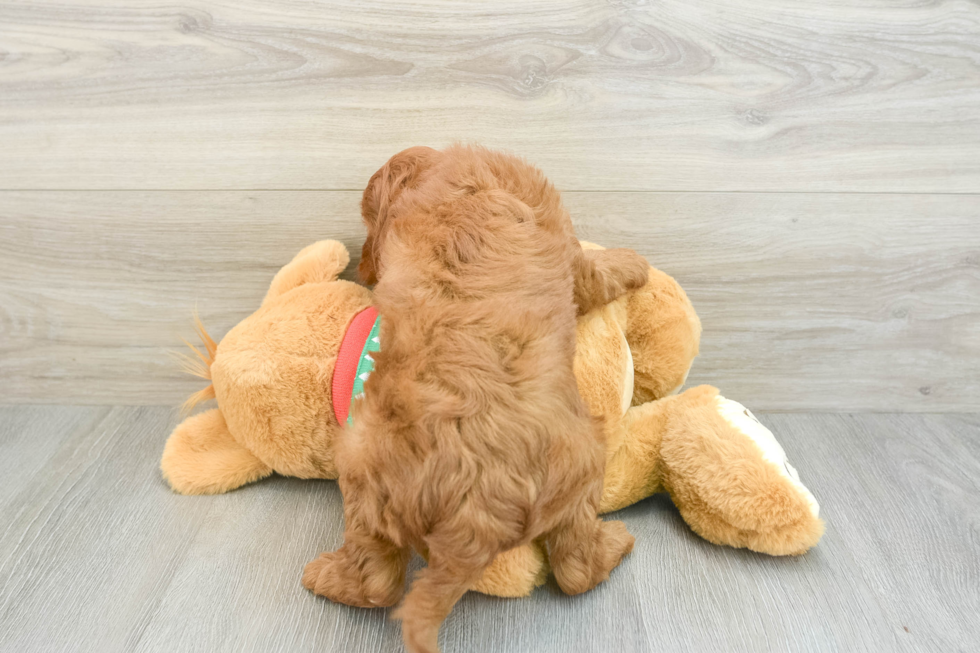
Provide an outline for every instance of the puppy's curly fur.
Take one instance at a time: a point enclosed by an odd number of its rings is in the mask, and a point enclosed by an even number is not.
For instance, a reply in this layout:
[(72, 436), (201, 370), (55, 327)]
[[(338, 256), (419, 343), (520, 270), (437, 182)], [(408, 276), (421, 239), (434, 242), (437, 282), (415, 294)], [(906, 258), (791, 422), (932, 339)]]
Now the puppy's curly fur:
[(368, 230), (360, 271), (366, 282), (378, 282), (373, 297), (380, 314), (382, 346), (364, 398), (354, 406), (354, 422), (337, 453), (346, 517), (345, 542), (339, 551), (323, 554), (307, 566), (303, 583), (319, 594), (355, 606), (391, 606), (401, 598), (411, 547), (429, 559), (398, 612), (409, 652), (437, 651), (438, 628), (456, 602), (500, 552), (539, 538), (546, 541), (557, 582), (566, 593), (581, 593), (601, 582), (632, 547), (633, 539), (621, 522), (602, 522), (597, 517), (605, 461), (602, 432), (579, 397), (572, 369), (577, 305), (583, 312), (645, 282), (648, 268), (642, 257), (626, 249), (583, 253), (556, 190), (537, 169), (517, 158), (480, 148), (455, 146), (443, 151), (414, 147), (395, 156), (371, 178), (361, 206)]

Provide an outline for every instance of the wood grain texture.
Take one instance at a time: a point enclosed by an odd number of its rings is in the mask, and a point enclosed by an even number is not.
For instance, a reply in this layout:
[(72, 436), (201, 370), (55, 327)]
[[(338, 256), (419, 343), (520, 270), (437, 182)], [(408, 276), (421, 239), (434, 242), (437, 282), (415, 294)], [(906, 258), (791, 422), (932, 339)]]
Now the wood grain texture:
[[(705, 326), (700, 354), (689, 383), (709, 383), (756, 410), (978, 411), (980, 400), (980, 196), (920, 195), (698, 193), (565, 193), (565, 199), (581, 236), (609, 246), (634, 246), (686, 288)], [(274, 272), (310, 241), (328, 237), (343, 240), (356, 258), (364, 235), (358, 217), (359, 192), (3, 192), (0, 202), (0, 402), (60, 402), (174, 405), (200, 386), (200, 380), (184, 376), (167, 352), (181, 349), (180, 336), (191, 338), (190, 318), (195, 307), (217, 337), (258, 307)]]
[(870, 589), (899, 642), (907, 637), (917, 651), (967, 651), (980, 647), (980, 624), (961, 615), (980, 611), (980, 540), (977, 536), (980, 510), (980, 420), (977, 415), (947, 415), (920, 417), (901, 415), (831, 415), (798, 419), (785, 415), (773, 415), (766, 421), (775, 434), (793, 432), (795, 441), (808, 443), (798, 455), (800, 464), (808, 468), (805, 479), (819, 479), (833, 504), (822, 501), (822, 515), (828, 524), (828, 537), (835, 533), (848, 542), (846, 555), (853, 561), (855, 575), (851, 581), (840, 580), (842, 590), (850, 594), (864, 582)]
[(971, 1), (837, 0), (833, 2), (582, 0), (567, 2), (508, 0), (484, 3), (245, 0), (234, 2), (199, 0), (174, 5), (138, 0), (0, 2), (0, 188), (63, 189), (356, 189), (391, 153), (414, 144), (442, 145), (458, 138), (513, 149), (543, 166), (562, 189), (574, 190), (684, 190), (974, 192), (980, 191), (980, 5)]
[[(926, 651), (975, 650), (980, 644), (980, 627), (974, 617), (980, 608), (980, 544), (976, 537), (980, 500), (980, 419), (975, 415), (762, 415), (817, 498), (829, 529), (820, 544), (803, 558), (777, 558), (711, 545), (691, 533), (667, 498), (658, 496), (617, 513), (637, 537), (637, 547), (607, 583), (581, 597), (565, 597), (551, 581), (526, 600), (501, 600), (468, 593), (443, 627), (443, 652), (574, 651)], [(354, 610), (310, 595), (298, 582), (302, 565), (319, 551), (341, 543), (341, 496), (334, 482), (272, 478), (221, 497), (181, 497), (168, 492), (156, 468), (163, 441), (174, 423), (172, 410), (160, 408), (0, 407), (0, 466), (33, 470), (17, 483), (0, 487), (0, 651), (79, 650), (162, 652), (401, 651), (399, 628), (384, 610)], [(34, 441), (56, 442), (40, 467)]]
[[(35, 446), (59, 445), (45, 463), (15, 488), (6, 488), (0, 509), (0, 651), (129, 650), (155, 611), (157, 596), (166, 588), (186, 549), (214, 504), (174, 502), (164, 489), (156, 471), (162, 441), (173, 422), (168, 409), (50, 408), (45, 411), (35, 408), (27, 409), (32, 420), (19, 428), (4, 427), (0, 458), (15, 468), (35, 457)], [(21, 409), (4, 408), (0, 420), (17, 422)]]
[(363, 235), (356, 193), (248, 193), (196, 192), (84, 193), (0, 193), (0, 316), (3, 332), (0, 348), (0, 396), (5, 403), (27, 401), (108, 404), (173, 404), (199, 384), (182, 373), (170, 354), (183, 348), (180, 337), (191, 337), (190, 318), (196, 307), (208, 328), (218, 337), (258, 307), (276, 271), (309, 243), (324, 238), (342, 239), (353, 253), (359, 253)]
[(980, 259), (980, 196), (825, 194), (635, 194), (593, 193), (568, 196), (580, 236), (604, 243), (629, 244), (644, 253), (652, 263), (674, 276), (688, 292), (704, 326), (701, 351), (687, 384), (711, 383), (731, 397), (767, 410), (878, 411), (980, 411)]

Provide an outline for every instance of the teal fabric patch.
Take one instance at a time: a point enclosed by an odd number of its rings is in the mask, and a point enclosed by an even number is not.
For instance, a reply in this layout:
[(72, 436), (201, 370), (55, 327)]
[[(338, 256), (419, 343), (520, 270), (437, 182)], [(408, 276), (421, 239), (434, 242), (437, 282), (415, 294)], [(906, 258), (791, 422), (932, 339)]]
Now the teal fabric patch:
[(380, 350), (380, 341), (379, 337), (380, 325), (380, 315), (375, 321), (365, 343), (361, 353), (351, 395), (351, 404), (349, 408), (347, 420), (348, 425), (353, 425), (353, 407), (355, 400), (364, 397), (364, 385), (374, 368), (374, 361), (371, 354)]

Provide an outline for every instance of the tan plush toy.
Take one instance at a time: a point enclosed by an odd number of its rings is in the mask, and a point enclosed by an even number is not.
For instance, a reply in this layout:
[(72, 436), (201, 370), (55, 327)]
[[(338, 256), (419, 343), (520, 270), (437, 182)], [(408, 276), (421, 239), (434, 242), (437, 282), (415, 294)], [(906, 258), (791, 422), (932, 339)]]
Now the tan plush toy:
[[(723, 397), (713, 387), (701, 386), (677, 394), (698, 351), (701, 325), (684, 291), (670, 276), (651, 268), (648, 285), (579, 318), (575, 370), (581, 394), (594, 414), (604, 419), (607, 444), (607, 463), (601, 511), (610, 513), (659, 492), (667, 492), (692, 530), (711, 542), (777, 555), (800, 554), (816, 544), (824, 531), (815, 499), (802, 484), (773, 435), (744, 406)], [(350, 403), (360, 392), (371, 347), (378, 347), (369, 289), (337, 278), (350, 261), (342, 243), (325, 240), (305, 248), (275, 276), (260, 309), (233, 328), (217, 345), (200, 328), (207, 350), (200, 373), (213, 383), (191, 398), (189, 404), (215, 397), (219, 407), (193, 416), (178, 425), (167, 442), (160, 466), (172, 489), (187, 495), (226, 492), (274, 473), (303, 478), (337, 478), (333, 444), (342, 437)], [(540, 546), (528, 545), (500, 555), (473, 589), (498, 596), (523, 596), (545, 580), (548, 571), (546, 554)]]

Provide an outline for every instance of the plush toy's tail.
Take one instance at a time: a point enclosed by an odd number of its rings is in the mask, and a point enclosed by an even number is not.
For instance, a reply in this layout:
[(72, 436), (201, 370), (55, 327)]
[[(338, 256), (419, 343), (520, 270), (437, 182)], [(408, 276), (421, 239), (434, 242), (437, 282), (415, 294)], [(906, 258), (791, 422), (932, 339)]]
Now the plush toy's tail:
[[(183, 370), (192, 375), (211, 381), (211, 366), (214, 362), (217, 348), (217, 344), (209, 335), (199, 317), (195, 311), (194, 320), (195, 329), (205, 348), (206, 353), (201, 351), (195, 346), (185, 339), (181, 340), (195, 353), (197, 359), (182, 353), (177, 354)], [(209, 383), (207, 387), (191, 395), (182, 406), (182, 411), (185, 415), (190, 412), (194, 407), (203, 402), (215, 398), (214, 385)]]

